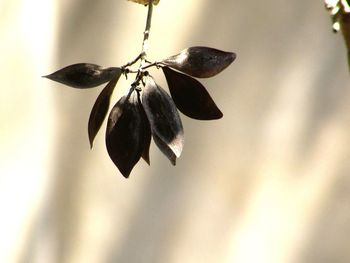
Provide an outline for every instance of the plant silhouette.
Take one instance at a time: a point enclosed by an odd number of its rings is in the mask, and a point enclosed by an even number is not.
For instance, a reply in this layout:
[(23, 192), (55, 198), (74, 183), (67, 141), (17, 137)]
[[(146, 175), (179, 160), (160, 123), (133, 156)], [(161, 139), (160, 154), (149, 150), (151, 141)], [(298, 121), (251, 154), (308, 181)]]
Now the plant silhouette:
[[(136, 74), (135, 78), (126, 95), (122, 96), (112, 108), (108, 116), (105, 140), (107, 151), (112, 160), (124, 177), (128, 178), (134, 166), (142, 158), (150, 165), (149, 151), (151, 138), (162, 152), (174, 166), (181, 154), (184, 143), (184, 131), (178, 110), (189, 117), (200, 120), (212, 120), (221, 118), (223, 115), (205, 88), (196, 78), (207, 78), (215, 76), (229, 66), (236, 58), (236, 53), (223, 51), (210, 47), (198, 46), (190, 47), (177, 54), (160, 61), (151, 62), (147, 58), (147, 46), (151, 25), (153, 5), (160, 1), (148, 0), (148, 12), (141, 53), (132, 61), (122, 66), (104, 68), (98, 65), (87, 63), (81, 63), (70, 65), (44, 77), (71, 87), (81, 89), (93, 88), (102, 84), (107, 83), (97, 98), (90, 114), (88, 125), (88, 132), (91, 149), (95, 137), (108, 113), (112, 93), (121, 75)], [(162, 69), (168, 84), (170, 95), (158, 85), (149, 72), (150, 68)], [(140, 61), (139, 67), (135, 70), (130, 67)], [(141, 4), (146, 1), (133, 1)]]

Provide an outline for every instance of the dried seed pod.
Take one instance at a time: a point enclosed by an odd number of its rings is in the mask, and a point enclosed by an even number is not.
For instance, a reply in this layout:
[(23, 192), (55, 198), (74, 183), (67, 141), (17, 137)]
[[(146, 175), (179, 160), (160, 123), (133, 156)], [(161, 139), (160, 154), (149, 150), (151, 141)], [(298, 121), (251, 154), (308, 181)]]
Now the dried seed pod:
[(150, 165), (150, 158), (149, 153), (150, 149), (151, 139), (152, 136), (149, 123), (147, 118), (145, 114), (143, 118), (144, 120), (144, 146), (143, 151), (141, 156), (144, 161), (149, 165)]
[(162, 139), (161, 140), (155, 132), (153, 135), (153, 139), (158, 148), (159, 148), (166, 157), (170, 160), (171, 164), (175, 166), (176, 165), (176, 161), (177, 157), (173, 151), (169, 146), (167, 143), (165, 143)]
[(184, 140), (184, 134), (181, 120), (175, 105), (170, 96), (160, 87), (156, 84), (151, 76), (146, 76), (146, 84), (142, 93), (142, 104), (150, 124), (151, 129), (154, 141), (159, 148), (169, 159), (175, 165), (175, 159), (180, 156), (183, 148)]
[(78, 63), (63, 68), (51, 74), (42, 77), (44, 77), (54, 81), (70, 86), (70, 87), (83, 89), (95, 87), (100, 85), (109, 81), (114, 77), (121, 74), (122, 70), (117, 67), (103, 68), (98, 65), (87, 63)]
[(184, 114), (189, 117), (200, 120), (210, 120), (222, 118), (223, 115), (205, 88), (200, 82), (193, 78), (187, 75), (174, 71), (167, 67), (163, 67), (163, 71), (165, 75), (171, 95), (178, 109)]
[(92, 149), (93, 145), (93, 141), (101, 126), (107, 114), (109, 107), (110, 103), (110, 99), (114, 89), (120, 77), (121, 73), (121, 72), (115, 76), (106, 86), (101, 92), (97, 98), (95, 102), (91, 111), (88, 123), (88, 131), (90, 146)]
[(233, 62), (236, 58), (236, 54), (231, 52), (227, 52), (212, 48), (208, 47), (194, 46), (196, 47), (191, 47), (184, 50), (178, 54), (170, 57), (160, 62), (160, 64), (173, 68), (194, 77), (202, 78), (206, 78), (211, 77), (221, 72)]
[(151, 141), (152, 135), (150, 125), (146, 114), (143, 107), (142, 107), (140, 95), (138, 92), (138, 98), (140, 113), (142, 115), (143, 123), (144, 129), (143, 127), (144, 133), (144, 146), (143, 150), (142, 155), (141, 157), (145, 160), (148, 165), (150, 165), (150, 159), (149, 154)]
[(127, 96), (122, 97), (116, 104), (111, 111), (108, 120), (106, 134), (106, 145), (109, 156), (120, 171), (124, 177), (128, 178), (132, 169), (140, 159), (146, 144), (145, 139), (146, 137), (144, 133), (145, 121), (147, 121), (141, 113), (138, 99), (135, 97), (137, 96), (134, 91), (129, 97)]

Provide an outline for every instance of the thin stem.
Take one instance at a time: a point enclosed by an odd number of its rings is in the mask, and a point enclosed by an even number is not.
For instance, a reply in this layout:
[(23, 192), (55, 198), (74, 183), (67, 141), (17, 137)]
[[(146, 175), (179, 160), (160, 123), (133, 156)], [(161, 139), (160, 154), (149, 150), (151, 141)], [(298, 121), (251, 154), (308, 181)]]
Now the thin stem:
[(149, 0), (148, 7), (148, 12), (147, 17), (146, 24), (142, 46), (142, 50), (140, 56), (140, 64), (134, 83), (131, 85), (134, 85), (136, 87), (141, 79), (142, 79), (143, 75), (144, 68), (147, 61), (147, 59), (148, 41), (151, 27), (151, 23), (153, 10), (153, 0)]
[(143, 54), (139, 54), (133, 61), (129, 62), (123, 66), (122, 67), (122, 68), (126, 68), (133, 65), (134, 64), (139, 60), (141, 59), (142, 55)]
[(156, 66), (158, 69), (161, 64), (160, 62), (152, 62), (154, 63), (149, 63), (149, 64), (142, 67), (142, 70), (144, 70), (151, 67)]
[[(132, 89), (135, 89), (144, 75), (144, 69), (157, 64), (151, 63), (147, 60), (148, 41), (151, 27), (151, 23), (153, 10), (153, 0), (149, 0), (148, 7), (148, 11), (145, 30), (144, 32), (144, 36), (142, 44), (142, 49), (140, 54), (132, 61), (123, 66), (122, 68), (126, 68), (134, 64), (138, 61), (140, 60), (140, 64), (138, 70), (136, 71), (131, 70), (127, 69), (127, 73), (135, 73), (137, 74), (134, 81), (131, 85)], [(148, 63), (149, 65), (145, 65)]]
[(154, 0), (149, 0), (148, 9), (148, 11), (146, 25), (144, 33), (144, 37), (142, 45), (141, 58), (141, 66), (139, 67), (142, 67), (145, 62), (147, 55), (148, 45), (148, 41), (151, 27), (151, 23), (153, 10), (153, 5), (152, 1)]

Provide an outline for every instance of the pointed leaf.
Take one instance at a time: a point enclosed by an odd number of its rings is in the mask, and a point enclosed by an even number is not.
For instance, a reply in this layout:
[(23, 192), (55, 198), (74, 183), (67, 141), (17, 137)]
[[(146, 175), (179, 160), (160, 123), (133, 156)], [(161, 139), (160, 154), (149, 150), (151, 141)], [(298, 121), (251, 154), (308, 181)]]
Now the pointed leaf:
[(170, 96), (160, 87), (156, 84), (151, 76), (146, 77), (146, 84), (143, 90), (142, 97), (142, 104), (150, 124), (154, 141), (163, 153), (169, 158), (172, 163), (174, 163), (174, 156), (179, 157), (182, 151), (184, 142), (184, 134), (181, 120), (175, 105)]
[(236, 58), (236, 54), (231, 52), (227, 52), (212, 48), (206, 47), (194, 46), (196, 47), (191, 47), (184, 50), (178, 54), (170, 57), (162, 61), (161, 64), (165, 65), (185, 73), (194, 77), (202, 78), (206, 78), (211, 77), (221, 72), (233, 62)]
[(171, 95), (177, 107), (181, 112), (189, 117), (200, 120), (210, 120), (222, 118), (223, 115), (205, 88), (200, 82), (195, 79), (191, 77), (175, 71), (167, 67), (163, 67), (163, 71), (165, 75)]
[(121, 73), (121, 69), (117, 67), (103, 68), (98, 65), (86, 63), (77, 63), (79, 64), (74, 64), (61, 69), (49, 75), (43, 76), (44, 77), (57, 82), (70, 86), (74, 88), (78, 88), (82, 89), (95, 87), (107, 82), (111, 80), (115, 76)]
[(106, 86), (101, 92), (95, 102), (91, 111), (88, 124), (88, 131), (90, 146), (92, 149), (93, 145), (93, 141), (101, 126), (107, 114), (109, 108), (110, 100), (112, 94), (121, 74), (121, 72), (115, 76)]
[(128, 178), (131, 171), (141, 157), (145, 145), (144, 124), (144, 120), (140, 112), (140, 106), (134, 91), (129, 97), (125, 96), (121, 98), (111, 110), (108, 120), (106, 134), (106, 145), (109, 156), (120, 171), (124, 177)]
[(167, 144), (156, 135), (158, 134), (153, 134), (153, 139), (158, 148), (159, 148), (166, 157), (170, 160), (171, 164), (175, 166), (176, 165), (176, 161), (177, 157), (173, 151), (169, 146), (168, 144)]

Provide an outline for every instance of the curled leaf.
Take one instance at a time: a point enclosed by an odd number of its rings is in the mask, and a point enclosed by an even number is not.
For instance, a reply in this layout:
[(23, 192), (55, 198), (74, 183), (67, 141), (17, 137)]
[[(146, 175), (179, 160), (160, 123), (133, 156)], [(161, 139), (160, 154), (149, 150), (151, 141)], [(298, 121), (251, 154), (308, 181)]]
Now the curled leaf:
[(209, 120), (218, 119), (222, 117), (223, 115), (205, 88), (200, 82), (193, 78), (187, 75), (174, 71), (167, 67), (162, 68), (166, 78), (171, 95), (177, 107), (181, 112), (189, 117), (200, 120)]
[(183, 148), (184, 140), (184, 134), (181, 120), (175, 105), (170, 96), (160, 87), (155, 83), (152, 77), (148, 76), (146, 79), (146, 84), (143, 90), (142, 97), (142, 104), (150, 124), (151, 129), (154, 141), (159, 148), (169, 159), (175, 165), (175, 159), (180, 156)]
[(92, 149), (93, 145), (93, 141), (101, 126), (107, 114), (110, 102), (110, 99), (114, 89), (120, 77), (121, 73), (121, 70), (106, 86), (101, 92), (97, 98), (94, 104), (90, 114), (88, 125), (88, 131), (90, 146)]
[(42, 77), (67, 85), (74, 88), (78, 88), (82, 89), (95, 87), (107, 82), (117, 75), (120, 75), (122, 70), (117, 67), (103, 68), (98, 65), (86, 63), (77, 63), (79, 64), (74, 64), (61, 69), (51, 74)]
[(120, 99), (112, 109), (109, 115), (106, 133), (106, 145), (109, 156), (120, 171), (124, 177), (128, 178), (132, 169), (140, 159), (145, 147), (144, 123), (147, 121), (141, 113), (138, 99), (135, 97), (137, 96), (134, 91), (130, 96), (125, 96)]
[(208, 47), (194, 46), (196, 47), (191, 47), (184, 50), (178, 54), (170, 57), (159, 63), (172, 68), (173, 68), (194, 77), (202, 78), (206, 78), (211, 77), (221, 72), (233, 62), (236, 58), (236, 54), (231, 52), (227, 52), (212, 48)]

